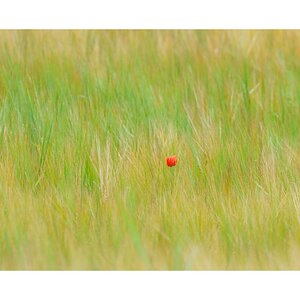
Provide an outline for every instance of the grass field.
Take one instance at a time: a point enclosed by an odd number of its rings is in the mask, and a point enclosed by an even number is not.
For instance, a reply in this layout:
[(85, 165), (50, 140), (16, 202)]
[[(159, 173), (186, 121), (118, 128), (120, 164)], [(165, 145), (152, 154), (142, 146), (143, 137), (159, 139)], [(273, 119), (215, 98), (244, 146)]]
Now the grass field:
[[(0, 269), (163, 269), (167, 270), (202, 269), (300, 269), (300, 31), (0, 31)], [(179, 163), (171, 169), (166, 166), (165, 157), (176, 154)]]

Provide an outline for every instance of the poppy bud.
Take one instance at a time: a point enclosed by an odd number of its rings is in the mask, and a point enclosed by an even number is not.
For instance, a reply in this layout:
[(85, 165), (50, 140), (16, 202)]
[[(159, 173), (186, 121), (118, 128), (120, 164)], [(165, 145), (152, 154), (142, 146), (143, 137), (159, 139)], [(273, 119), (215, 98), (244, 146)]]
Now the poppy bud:
[(175, 155), (173, 156), (167, 157), (166, 159), (166, 163), (168, 167), (172, 167), (176, 165), (177, 163), (177, 159)]

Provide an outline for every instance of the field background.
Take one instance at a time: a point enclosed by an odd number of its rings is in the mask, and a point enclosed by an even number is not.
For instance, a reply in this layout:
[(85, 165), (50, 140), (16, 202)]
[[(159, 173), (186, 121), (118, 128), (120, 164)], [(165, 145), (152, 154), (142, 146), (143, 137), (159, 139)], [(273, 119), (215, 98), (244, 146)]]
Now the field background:
[[(230, 269), (300, 269), (300, 31), (0, 31), (0, 269)], [(178, 164), (173, 168), (166, 168), (165, 156), (177, 154)]]

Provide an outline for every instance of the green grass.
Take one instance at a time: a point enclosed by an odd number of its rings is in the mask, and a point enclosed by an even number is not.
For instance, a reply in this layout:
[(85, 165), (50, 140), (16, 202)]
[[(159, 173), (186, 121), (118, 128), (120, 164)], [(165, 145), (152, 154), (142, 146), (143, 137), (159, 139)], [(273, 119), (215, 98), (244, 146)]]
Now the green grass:
[[(300, 31), (0, 31), (0, 269), (7, 269), (229, 269), (300, 269), (300, 54)], [(168, 169), (164, 157), (176, 154), (178, 158), (178, 166)]]

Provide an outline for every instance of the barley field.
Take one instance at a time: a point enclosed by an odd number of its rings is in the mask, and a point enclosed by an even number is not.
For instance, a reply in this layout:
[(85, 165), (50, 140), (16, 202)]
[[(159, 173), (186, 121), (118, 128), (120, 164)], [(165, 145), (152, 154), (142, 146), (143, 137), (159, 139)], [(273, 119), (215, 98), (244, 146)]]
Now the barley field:
[[(231, 270), (300, 269), (300, 31), (35, 31), (0, 31), (0, 270)], [(176, 166), (168, 168), (165, 158), (176, 154), (178, 161)]]

